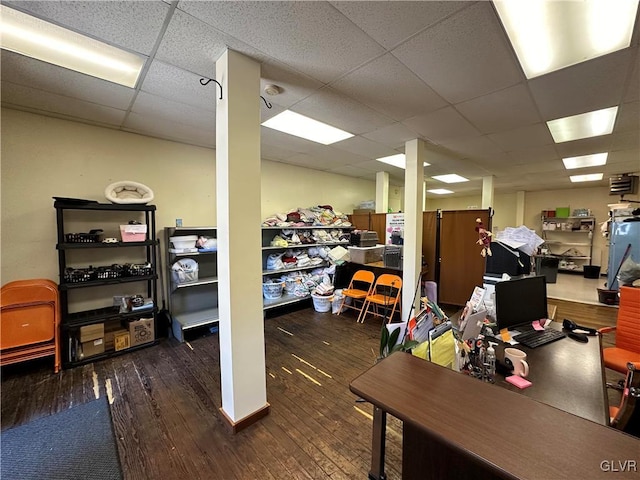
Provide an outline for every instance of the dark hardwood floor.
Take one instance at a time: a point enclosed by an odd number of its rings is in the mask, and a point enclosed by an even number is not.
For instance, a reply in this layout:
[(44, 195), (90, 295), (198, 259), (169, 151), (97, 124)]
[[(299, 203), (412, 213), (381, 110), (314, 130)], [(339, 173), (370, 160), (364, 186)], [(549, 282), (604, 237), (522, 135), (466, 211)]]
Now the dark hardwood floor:
[[(365, 324), (357, 324), (351, 312), (340, 316), (316, 312), (310, 308), (265, 319), (267, 395), (272, 410), (268, 416), (236, 435), (229, 434), (218, 410), (221, 404), (218, 336), (214, 335), (194, 339), (185, 345), (168, 339), (156, 346), (54, 374), (51, 361), (46, 359), (2, 368), (1, 423), (3, 430), (102, 396), (109, 398), (123, 471), (126, 479), (365, 479), (370, 465), (371, 405), (358, 402), (347, 386), (350, 381), (374, 363), (381, 325), (380, 319), (368, 319)], [(387, 472), (389, 480), (401, 477), (401, 423), (389, 417), (387, 438)]]

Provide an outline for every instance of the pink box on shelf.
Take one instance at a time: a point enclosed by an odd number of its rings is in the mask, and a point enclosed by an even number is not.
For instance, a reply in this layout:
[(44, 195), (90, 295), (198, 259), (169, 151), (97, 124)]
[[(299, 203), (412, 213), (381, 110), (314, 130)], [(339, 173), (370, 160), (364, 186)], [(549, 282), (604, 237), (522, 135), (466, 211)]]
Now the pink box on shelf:
[(120, 230), (122, 242), (141, 242), (146, 241), (147, 237), (147, 224), (141, 225), (120, 225)]

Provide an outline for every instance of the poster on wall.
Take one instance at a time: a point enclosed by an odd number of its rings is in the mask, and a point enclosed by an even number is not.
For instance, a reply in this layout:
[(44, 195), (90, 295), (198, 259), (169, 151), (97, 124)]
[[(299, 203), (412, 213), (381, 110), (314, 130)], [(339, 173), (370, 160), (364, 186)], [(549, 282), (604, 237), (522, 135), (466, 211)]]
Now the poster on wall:
[(404, 241), (404, 213), (390, 213), (386, 215), (385, 244), (390, 245), (403, 245)]

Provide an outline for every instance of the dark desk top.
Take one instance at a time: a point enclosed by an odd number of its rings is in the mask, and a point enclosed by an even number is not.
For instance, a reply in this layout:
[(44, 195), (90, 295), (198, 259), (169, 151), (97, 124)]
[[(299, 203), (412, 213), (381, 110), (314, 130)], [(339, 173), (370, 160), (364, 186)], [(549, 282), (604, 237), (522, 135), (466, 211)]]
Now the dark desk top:
[[(506, 382), (503, 377), (497, 375), (496, 384), (546, 404), (604, 425), (608, 424), (608, 403), (605, 382), (604, 369), (601, 358), (600, 347), (601, 336), (590, 336), (587, 343), (581, 343), (569, 338), (561, 339), (546, 345), (531, 349), (519, 344), (512, 347), (526, 352), (530, 371), (527, 379), (532, 382), (532, 386), (522, 390)], [(503, 350), (511, 345), (501, 343), (496, 348), (496, 357), (502, 362), (504, 355)], [(551, 325), (558, 329), (562, 326), (554, 321)]]
[[(520, 478), (552, 479), (571, 478), (610, 478), (611, 473), (603, 472), (601, 462), (608, 460), (634, 460), (640, 464), (640, 440), (620, 432), (537, 401), (527, 396), (468, 377), (405, 353), (397, 352), (378, 363), (350, 383), (351, 391), (404, 422), (409, 422), (441, 440), (455, 450), (475, 458), (486, 466)], [(616, 473), (616, 478), (630, 478), (628, 473)]]

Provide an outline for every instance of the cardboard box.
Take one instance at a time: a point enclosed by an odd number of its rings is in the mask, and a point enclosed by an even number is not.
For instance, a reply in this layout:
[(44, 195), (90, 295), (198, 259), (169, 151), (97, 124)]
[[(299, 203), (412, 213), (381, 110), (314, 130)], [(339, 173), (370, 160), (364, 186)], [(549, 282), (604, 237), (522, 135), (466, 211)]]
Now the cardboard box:
[(105, 343), (103, 338), (100, 338), (89, 341), (81, 343), (82, 351), (81, 358), (85, 358), (101, 354), (105, 352)]
[(104, 338), (104, 323), (95, 323), (97, 324), (88, 325), (80, 327), (80, 342), (83, 343), (95, 340)]
[(114, 343), (115, 351), (118, 351), (126, 349), (130, 347), (130, 335), (129, 331), (125, 330), (121, 330), (114, 333)]
[(111, 328), (110, 331), (105, 331), (105, 335), (104, 339), (105, 343), (105, 350), (107, 351), (118, 350), (117, 345), (116, 338), (126, 334), (127, 338), (127, 346), (119, 349), (129, 348), (129, 330), (123, 328), (119, 325), (117, 325), (116, 328)]
[(153, 318), (142, 318), (131, 322), (129, 324), (130, 345), (131, 347), (146, 343), (151, 342), (155, 339), (154, 324)]
[(384, 245), (379, 245), (371, 247), (361, 247), (349, 246), (348, 249), (351, 263), (366, 264), (382, 261), (384, 249)]

